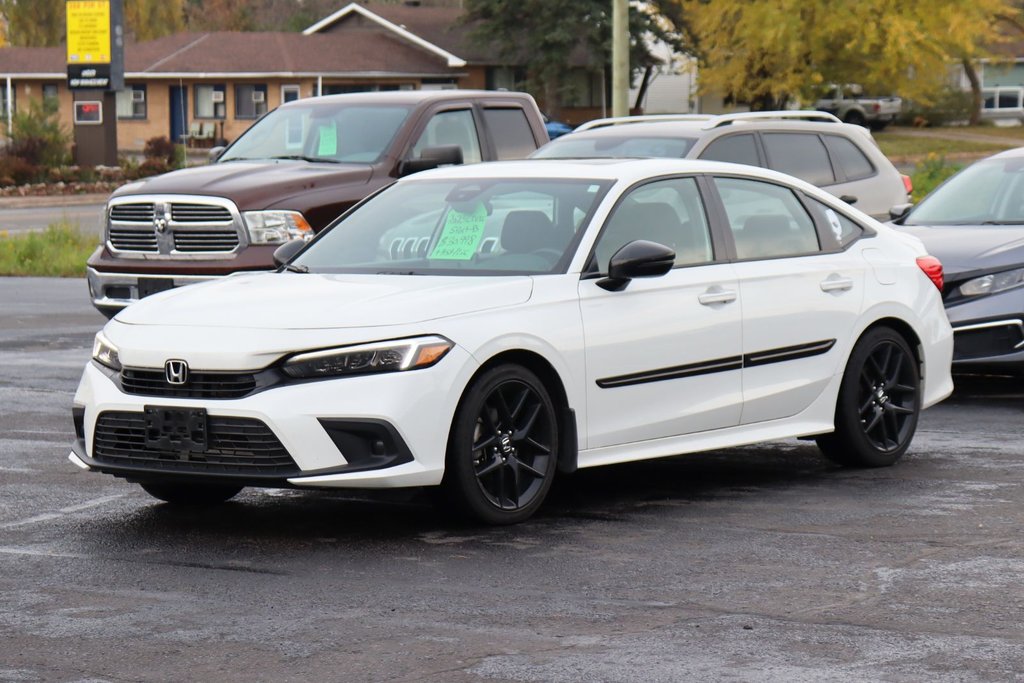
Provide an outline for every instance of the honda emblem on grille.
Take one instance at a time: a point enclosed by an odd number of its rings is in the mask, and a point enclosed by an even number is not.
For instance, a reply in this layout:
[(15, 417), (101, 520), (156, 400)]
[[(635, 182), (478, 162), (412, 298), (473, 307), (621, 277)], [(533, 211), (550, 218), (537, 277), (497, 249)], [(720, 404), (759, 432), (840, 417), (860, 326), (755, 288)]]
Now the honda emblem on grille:
[(187, 362), (179, 359), (170, 359), (165, 362), (165, 378), (168, 384), (175, 385), (183, 385), (187, 383), (189, 368)]
[(161, 233), (165, 232), (167, 228), (169, 217), (169, 205), (165, 203), (155, 203), (153, 209), (153, 222), (156, 232)]

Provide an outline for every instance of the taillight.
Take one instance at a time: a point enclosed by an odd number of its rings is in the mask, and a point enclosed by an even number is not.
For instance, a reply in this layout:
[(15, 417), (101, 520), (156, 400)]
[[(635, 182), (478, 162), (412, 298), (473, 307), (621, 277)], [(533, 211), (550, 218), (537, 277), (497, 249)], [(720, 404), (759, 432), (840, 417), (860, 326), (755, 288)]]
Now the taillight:
[(913, 183), (911, 177), (905, 174), (901, 174), (901, 178), (903, 182), (906, 192), (909, 195), (913, 193)]
[(874, 103), (873, 106), (873, 111), (876, 113), (880, 112), (881, 108), (880, 103)]
[(917, 264), (924, 273), (928, 277), (941, 293), (944, 285), (943, 276), (943, 267), (940, 261), (934, 256), (923, 256), (916, 259)]

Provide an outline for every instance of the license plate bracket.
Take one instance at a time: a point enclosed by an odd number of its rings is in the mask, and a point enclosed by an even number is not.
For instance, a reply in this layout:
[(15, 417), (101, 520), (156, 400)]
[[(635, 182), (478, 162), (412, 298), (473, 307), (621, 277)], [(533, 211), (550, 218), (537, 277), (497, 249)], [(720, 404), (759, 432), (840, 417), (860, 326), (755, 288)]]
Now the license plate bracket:
[(190, 453), (202, 453), (208, 450), (207, 415), (205, 408), (182, 408), (158, 406), (144, 406), (145, 422), (145, 446), (150, 449), (180, 453), (184, 456)]
[(175, 287), (173, 279), (169, 278), (140, 278), (138, 281), (138, 294), (140, 299), (145, 298), (153, 294), (172, 289)]

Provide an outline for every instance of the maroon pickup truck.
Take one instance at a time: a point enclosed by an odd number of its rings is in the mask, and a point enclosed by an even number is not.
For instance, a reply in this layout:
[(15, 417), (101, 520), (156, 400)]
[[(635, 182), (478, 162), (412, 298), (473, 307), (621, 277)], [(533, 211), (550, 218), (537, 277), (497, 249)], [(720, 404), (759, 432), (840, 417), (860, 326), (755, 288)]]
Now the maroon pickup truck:
[(109, 317), (135, 301), (155, 292), (240, 271), (273, 269), (272, 253), (292, 238), (308, 239), (357, 202), (403, 175), (447, 164), (523, 158), (549, 140), (540, 113), (532, 97), (524, 93), (452, 90), (363, 93), (304, 99), (285, 104), (264, 116), (207, 166), (183, 169), (127, 185), (115, 191), (106, 204), (104, 241), (87, 262), (87, 278), (94, 305)]

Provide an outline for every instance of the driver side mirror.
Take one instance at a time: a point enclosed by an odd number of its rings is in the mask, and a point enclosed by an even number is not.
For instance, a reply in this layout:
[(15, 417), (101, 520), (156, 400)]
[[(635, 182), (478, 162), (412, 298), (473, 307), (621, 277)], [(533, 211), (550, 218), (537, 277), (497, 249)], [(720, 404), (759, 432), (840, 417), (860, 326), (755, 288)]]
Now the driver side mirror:
[(276, 267), (281, 267), (290, 261), (308, 242), (301, 239), (293, 239), (279, 246), (273, 253), (273, 261)]
[(597, 285), (609, 291), (619, 291), (625, 288), (632, 279), (638, 278), (662, 276), (671, 270), (675, 263), (676, 254), (674, 250), (662, 244), (644, 240), (635, 240), (621, 247), (610, 259), (607, 277), (598, 281)]
[(210, 149), (208, 153), (208, 158), (210, 163), (214, 163), (219, 159), (226, 149), (226, 146), (215, 146)]
[(905, 217), (909, 213), (913, 206), (912, 202), (893, 206), (889, 210), (889, 216), (891, 221), (896, 221)]
[(399, 176), (401, 177), (422, 171), (436, 168), (447, 165), (461, 165), (463, 161), (462, 148), (458, 145), (442, 145), (440, 146), (424, 148), (419, 159), (412, 159), (401, 161), (399, 168)]

